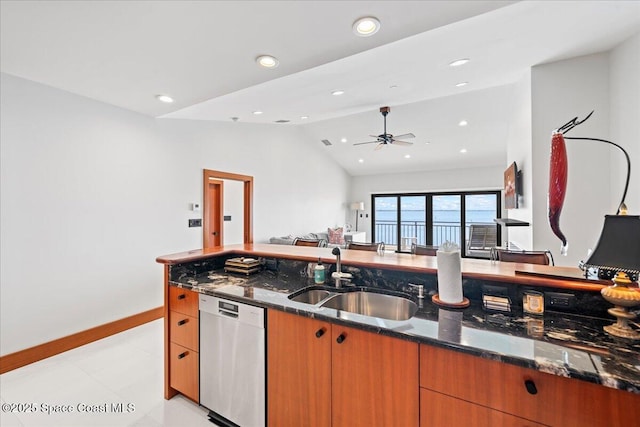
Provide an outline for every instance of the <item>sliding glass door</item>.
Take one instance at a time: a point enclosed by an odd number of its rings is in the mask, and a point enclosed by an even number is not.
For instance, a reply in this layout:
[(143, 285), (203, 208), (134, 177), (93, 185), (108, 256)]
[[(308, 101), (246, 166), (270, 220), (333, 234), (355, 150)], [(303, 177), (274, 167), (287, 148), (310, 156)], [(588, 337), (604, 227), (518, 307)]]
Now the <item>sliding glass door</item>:
[(413, 243), (424, 245), (426, 241), (426, 196), (400, 196), (400, 250), (404, 252), (409, 252)]
[(372, 234), (373, 238), (373, 242), (383, 242), (387, 245), (390, 245), (389, 249), (396, 249), (398, 221), (398, 197), (394, 196), (388, 197), (377, 197), (373, 198), (372, 206), (374, 206), (373, 217), (373, 229)]
[(431, 228), (433, 238), (431, 243), (437, 247), (447, 241), (455, 243), (460, 247), (462, 244), (460, 236), (461, 222), (461, 196), (458, 194), (454, 195), (433, 195), (433, 223)]
[[(496, 246), (499, 239), (500, 230), (492, 219), (500, 217), (500, 191), (488, 191), (484, 192), (462, 192), (372, 195), (373, 216), (372, 231), (373, 241), (385, 243), (387, 249), (402, 252), (409, 252), (412, 244), (441, 246), (446, 240), (455, 243), (460, 247), (463, 256), (488, 258), (490, 250), (468, 250), (470, 237), (477, 237), (480, 230), (486, 234), (485, 247)], [(474, 230), (474, 236), (470, 236), (470, 230)]]

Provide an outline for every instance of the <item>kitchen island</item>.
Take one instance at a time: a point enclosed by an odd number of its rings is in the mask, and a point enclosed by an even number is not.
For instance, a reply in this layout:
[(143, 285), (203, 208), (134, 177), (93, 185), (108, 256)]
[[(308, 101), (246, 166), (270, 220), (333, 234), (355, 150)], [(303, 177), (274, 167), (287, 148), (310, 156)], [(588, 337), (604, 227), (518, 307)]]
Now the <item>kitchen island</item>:
[[(640, 344), (611, 337), (602, 331), (602, 326), (614, 322), (605, 315), (598, 316), (608, 305), (598, 294), (605, 282), (591, 282), (581, 279), (580, 270), (462, 259), (465, 296), (471, 298), (471, 307), (461, 310), (444, 309), (433, 304), (429, 297), (418, 301), (419, 310), (411, 319), (400, 321), (375, 318), (293, 301), (287, 297), (292, 293), (313, 283), (309, 269), (319, 258), (331, 269), (335, 260), (329, 249), (255, 244), (194, 251), (159, 257), (158, 262), (164, 263), (167, 301), (166, 332), (167, 351), (165, 396), (169, 398), (178, 391), (171, 386), (170, 291), (178, 289), (191, 293), (206, 293), (267, 308), (268, 349), (275, 351), (279, 348), (290, 350), (300, 345), (288, 344), (286, 332), (309, 322), (309, 329), (326, 330), (334, 343), (328, 354), (344, 349), (335, 344), (336, 335), (348, 330), (353, 338), (365, 333), (366, 343), (383, 338), (382, 349), (404, 342), (416, 351), (404, 350), (401, 356), (388, 356), (393, 363), (376, 365), (391, 370), (382, 377), (394, 378), (393, 362), (407, 357), (401, 364), (416, 367), (394, 393), (405, 393), (410, 397), (401, 400), (414, 409), (403, 409), (408, 424), (426, 426), (433, 422), (456, 422), (455, 413), (473, 413), (491, 425), (499, 419), (507, 425), (517, 425), (520, 419), (551, 425), (561, 425), (567, 418), (587, 420), (593, 425), (615, 425), (622, 420), (637, 420), (640, 412)], [(408, 283), (422, 282), (429, 293), (433, 293), (437, 266), (435, 257), (390, 253), (381, 254), (346, 250), (341, 252), (343, 266), (354, 274), (355, 285), (380, 288), (406, 292)], [(578, 300), (577, 310), (572, 312), (546, 311), (543, 316), (526, 315), (517, 303), (518, 293), (530, 287), (575, 293)], [(514, 296), (514, 308), (511, 313), (487, 311), (482, 306), (477, 289), (487, 283), (505, 285)], [(239, 256), (261, 259), (265, 268), (252, 276), (224, 273), (224, 259)], [(274, 425), (284, 421), (282, 413), (291, 416), (293, 405), (277, 406), (277, 399), (270, 395), (268, 418)], [(269, 366), (268, 390), (287, 390), (291, 384), (283, 385), (288, 376), (276, 366)], [(295, 361), (322, 352), (316, 350), (289, 360), (286, 355), (269, 353), (268, 364), (287, 360), (289, 371), (299, 372), (292, 365)], [(346, 367), (334, 363), (325, 377), (337, 379)], [(336, 404), (349, 399), (342, 395), (333, 399), (333, 412), (341, 410)], [(329, 425), (341, 425), (340, 413), (329, 418)], [(460, 408), (453, 412), (436, 411), (442, 405)], [(490, 388), (506, 389), (516, 401)], [(353, 403), (370, 401), (360, 396)], [(335, 389), (329, 395), (335, 395), (341, 390)], [(357, 361), (368, 360), (359, 355)], [(198, 401), (196, 393), (191, 398)]]

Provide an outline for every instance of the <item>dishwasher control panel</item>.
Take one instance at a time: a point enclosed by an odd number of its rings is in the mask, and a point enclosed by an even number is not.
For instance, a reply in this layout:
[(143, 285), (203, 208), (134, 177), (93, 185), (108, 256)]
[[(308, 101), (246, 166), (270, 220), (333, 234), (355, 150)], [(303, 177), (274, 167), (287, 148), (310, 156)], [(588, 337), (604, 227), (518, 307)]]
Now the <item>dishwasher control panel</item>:
[(263, 328), (265, 323), (264, 318), (264, 309), (262, 308), (217, 297), (201, 294), (199, 300), (199, 311), (211, 314), (215, 316), (223, 317), (235, 320), (241, 323)]

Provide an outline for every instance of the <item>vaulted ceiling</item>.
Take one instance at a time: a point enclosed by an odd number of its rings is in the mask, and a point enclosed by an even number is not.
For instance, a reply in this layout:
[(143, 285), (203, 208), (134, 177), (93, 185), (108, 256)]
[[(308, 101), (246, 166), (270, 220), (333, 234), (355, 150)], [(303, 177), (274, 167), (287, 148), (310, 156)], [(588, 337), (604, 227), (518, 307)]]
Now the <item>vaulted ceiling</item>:
[[(231, 121), (234, 116), (239, 123), (269, 123), (275, 126), (299, 126), (309, 143), (320, 145), (352, 175), (503, 164), (512, 86), (533, 65), (608, 50), (640, 30), (640, 2), (622, 1), (237, 1), (46, 1), (1, 1), (1, 71), (154, 117), (173, 119)], [(368, 141), (382, 132), (382, 118), (378, 109), (389, 104), (388, 131), (395, 134), (414, 133), (413, 146), (373, 150), (375, 144), (354, 147), (352, 143)], [(362, 16), (376, 16), (382, 28), (372, 37), (357, 37), (352, 31), (352, 23)], [(254, 60), (260, 54), (272, 54), (280, 60), (277, 69), (263, 69)], [(170, 94), (176, 102), (163, 105), (154, 97), (159, 94)], [(471, 59), (466, 65), (451, 68), (448, 63), (461, 58)], [(337, 88), (346, 92), (340, 96), (330, 95)], [(457, 125), (463, 119), (469, 123), (464, 128)], [(322, 145), (322, 139), (330, 140), (331, 146)]]

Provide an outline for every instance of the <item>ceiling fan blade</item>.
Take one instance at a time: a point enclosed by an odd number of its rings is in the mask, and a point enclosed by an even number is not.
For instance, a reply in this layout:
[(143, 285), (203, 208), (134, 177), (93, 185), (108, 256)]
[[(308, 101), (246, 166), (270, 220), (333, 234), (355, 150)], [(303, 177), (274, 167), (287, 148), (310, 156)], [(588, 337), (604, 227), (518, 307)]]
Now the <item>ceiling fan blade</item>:
[(359, 145), (369, 144), (373, 143), (377, 143), (380, 142), (376, 140), (376, 141), (363, 142), (359, 143), (355, 143), (353, 144), (354, 146)]
[(380, 150), (385, 145), (387, 144), (383, 142), (379, 143), (374, 149), (374, 151)]
[(395, 138), (402, 139), (406, 139), (415, 138), (415, 135), (411, 133), (405, 133), (407, 134), (398, 135), (394, 135), (394, 140)]
[(407, 146), (413, 145), (413, 143), (411, 142), (401, 141), (393, 139), (392, 144), (396, 145), (400, 145)]

